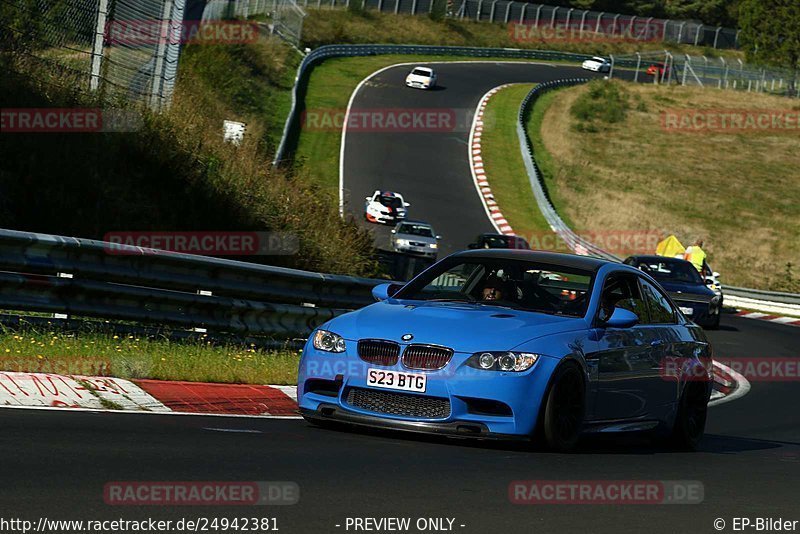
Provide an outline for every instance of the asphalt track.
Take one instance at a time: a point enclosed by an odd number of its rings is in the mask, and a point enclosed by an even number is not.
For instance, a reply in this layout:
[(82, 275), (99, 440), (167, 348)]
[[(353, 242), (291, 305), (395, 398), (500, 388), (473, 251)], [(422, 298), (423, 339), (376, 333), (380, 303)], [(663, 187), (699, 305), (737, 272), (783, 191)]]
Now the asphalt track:
[[(518, 446), (404, 437), (395, 434), (342, 432), (315, 428), (300, 420), (173, 416), (0, 409), (0, 451), (2, 478), (0, 489), (0, 518), (53, 519), (125, 519), (259, 516), (277, 517), (281, 533), (342, 532), (346, 517), (455, 517), (456, 531), (470, 533), (646, 532), (650, 533), (713, 532), (714, 518), (753, 517), (800, 519), (797, 503), (800, 478), (800, 383), (796, 382), (753, 382), (751, 392), (741, 399), (711, 408), (706, 437), (699, 453), (672, 452), (642, 438), (589, 439), (577, 453), (568, 455), (531, 451)], [(300, 487), (300, 503), (288, 507), (111, 507), (103, 502), (103, 486), (110, 481), (188, 481), (296, 481)], [(704, 503), (695, 505), (527, 505), (510, 504), (506, 491), (513, 480), (696, 480), (704, 484)], [(728, 357), (798, 357), (800, 341), (796, 328), (727, 316), (720, 331), (709, 334), (718, 352)]]
[[(443, 128), (439, 131), (412, 129), (401, 131), (376, 131), (366, 128), (346, 128), (343, 153), (342, 174), (343, 195), (346, 211), (373, 231), (378, 248), (389, 249), (389, 228), (364, 222), (364, 197), (373, 193), (376, 189), (400, 192), (410, 204), (409, 218), (429, 222), (442, 237), (439, 253), (440, 257), (465, 248), (480, 233), (496, 231), (489, 221), (474, 185), (467, 157), (470, 124), (479, 100), (488, 90), (505, 83), (538, 83), (567, 78), (604, 76), (578, 68), (544, 63), (491, 63), (433, 63), (439, 77), (439, 86), (436, 90), (424, 91), (405, 87), (404, 80), (411, 66), (397, 66), (379, 72), (364, 82), (353, 99), (350, 111), (366, 114), (398, 109), (443, 111), (459, 118), (454, 129)], [(627, 77), (628, 73), (620, 71), (619, 76)]]
[[(346, 517), (455, 517), (455, 531), (474, 533), (715, 532), (714, 518), (724, 519), (730, 532), (733, 517), (800, 519), (797, 488), (800, 481), (800, 382), (755, 381), (746, 397), (711, 408), (706, 438), (699, 453), (677, 453), (638, 437), (585, 440), (578, 452), (568, 455), (540, 452), (503, 444), (408, 437), (383, 433), (356, 433), (317, 429), (297, 420), (72, 412), (0, 409), (0, 519), (123, 519), (222, 517), (277, 517), (280, 533), (343, 532)], [(346, 185), (361, 197), (376, 187), (396, 188), (408, 195), (413, 216), (432, 220), (451, 248), (459, 248), (476, 233), (490, 230), (469, 177), (464, 132), (451, 135), (425, 134), (349, 134), (345, 161)], [(302, 493), (298, 505), (279, 507), (111, 507), (103, 502), (103, 486), (110, 481), (296, 481)], [(704, 502), (697, 505), (569, 505), (525, 506), (510, 504), (507, 492), (512, 480), (692, 480), (704, 483)], [(420, 98), (431, 98), (425, 105), (474, 108), (482, 94), (498, 84), (516, 81), (537, 81), (584, 74), (576, 69), (526, 65), (488, 65), (477, 70), (454, 66), (439, 66), (444, 91), (426, 93), (396, 88), (406, 69), (389, 69), (362, 89), (372, 105), (421, 107)], [(720, 331), (708, 333), (720, 358), (799, 358), (800, 340), (797, 328), (725, 315)], [(357, 160), (348, 158), (358, 136), (367, 154)], [(393, 94), (409, 100), (393, 101)]]

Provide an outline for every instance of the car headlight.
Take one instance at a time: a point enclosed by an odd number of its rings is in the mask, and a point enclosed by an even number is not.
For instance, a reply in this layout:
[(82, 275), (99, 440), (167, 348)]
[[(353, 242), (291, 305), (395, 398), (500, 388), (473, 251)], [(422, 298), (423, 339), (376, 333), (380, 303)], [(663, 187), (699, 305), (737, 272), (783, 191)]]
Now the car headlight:
[(410, 241), (406, 239), (397, 239), (396, 242), (397, 245), (402, 246), (408, 246), (410, 245)]
[(715, 295), (711, 300), (710, 302), (713, 308), (714, 307), (719, 306), (721, 298), (719, 295)]
[(532, 367), (538, 359), (539, 355), (534, 353), (518, 352), (487, 352), (474, 353), (467, 361), (467, 365), (473, 368), (490, 371), (517, 372), (525, 371)]
[(314, 334), (313, 344), (314, 348), (318, 350), (327, 352), (340, 353), (344, 352), (346, 347), (344, 338), (332, 332), (320, 329)]
[(433, 249), (437, 249), (438, 248), (438, 244), (434, 243), (430, 243), (432, 244), (429, 244), (429, 247)]

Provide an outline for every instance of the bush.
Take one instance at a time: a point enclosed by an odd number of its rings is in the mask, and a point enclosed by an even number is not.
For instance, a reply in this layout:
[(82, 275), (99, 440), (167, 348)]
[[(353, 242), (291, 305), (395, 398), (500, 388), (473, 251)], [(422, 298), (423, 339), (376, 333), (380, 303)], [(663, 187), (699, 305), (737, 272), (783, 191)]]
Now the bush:
[(627, 92), (620, 83), (601, 80), (595, 80), (590, 83), (587, 91), (583, 92), (570, 107), (570, 114), (578, 121), (572, 125), (576, 131), (592, 133), (607, 130), (610, 125), (622, 122), (625, 118), (630, 107), (630, 98)]

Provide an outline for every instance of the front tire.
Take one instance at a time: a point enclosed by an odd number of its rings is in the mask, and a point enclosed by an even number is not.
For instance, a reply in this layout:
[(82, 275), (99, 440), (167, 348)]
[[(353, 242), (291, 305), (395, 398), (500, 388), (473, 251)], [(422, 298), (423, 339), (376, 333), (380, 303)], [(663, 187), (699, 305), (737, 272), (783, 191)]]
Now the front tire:
[(573, 363), (569, 363), (559, 367), (554, 373), (543, 411), (542, 434), (549, 449), (559, 452), (568, 452), (574, 449), (579, 441), (585, 416), (585, 387), (582, 373), (579, 366)]
[(685, 388), (680, 400), (671, 438), (671, 445), (678, 450), (696, 451), (703, 437), (707, 416), (709, 393), (706, 382), (689, 382)]

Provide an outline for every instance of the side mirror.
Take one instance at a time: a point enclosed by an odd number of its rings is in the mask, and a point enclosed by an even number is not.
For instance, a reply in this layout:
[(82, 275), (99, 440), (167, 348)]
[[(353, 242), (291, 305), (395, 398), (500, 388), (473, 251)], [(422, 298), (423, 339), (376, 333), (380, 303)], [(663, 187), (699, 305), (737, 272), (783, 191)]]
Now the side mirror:
[(368, 196), (364, 198), (366, 199), (365, 200), (369, 201), (372, 200), (372, 197)]
[(372, 289), (372, 294), (376, 301), (382, 301), (387, 299), (393, 296), (402, 286), (401, 284), (393, 283), (385, 283), (374, 286)]
[(438, 240), (441, 240), (442, 238), (442, 236), (441, 235), (437, 235), (434, 237)]
[(717, 278), (720, 277), (720, 273), (715, 271), (713, 273), (713, 277)]
[(390, 230), (391, 234), (395, 234), (396, 233), (396, 229), (392, 229)]
[(605, 321), (605, 326), (613, 328), (629, 328), (639, 323), (639, 317), (634, 313), (623, 308), (616, 307), (613, 312), (610, 318)]
[(404, 207), (410, 207), (410, 203), (406, 202), (404, 202)]

